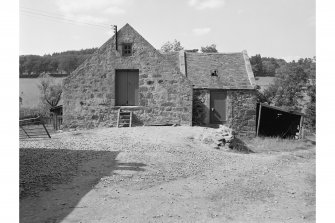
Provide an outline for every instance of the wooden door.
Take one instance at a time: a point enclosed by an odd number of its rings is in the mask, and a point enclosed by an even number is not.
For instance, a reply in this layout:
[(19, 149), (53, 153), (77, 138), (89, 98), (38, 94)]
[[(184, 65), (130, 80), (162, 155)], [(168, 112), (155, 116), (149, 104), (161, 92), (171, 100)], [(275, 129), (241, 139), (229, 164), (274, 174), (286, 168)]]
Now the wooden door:
[(139, 77), (139, 73), (138, 71), (130, 70), (117, 70), (116, 73), (115, 83), (116, 103), (117, 106), (131, 106), (138, 105), (138, 93)]
[(138, 71), (128, 71), (127, 74), (127, 80), (128, 84), (127, 85), (127, 89), (128, 105), (138, 105), (138, 96), (139, 80), (139, 76)]
[(116, 105), (121, 106), (126, 106), (127, 104), (127, 71), (123, 71), (120, 70), (116, 71), (115, 89), (116, 97)]
[(226, 91), (211, 91), (210, 94), (210, 123), (213, 124), (221, 124), (225, 122), (226, 120), (226, 99), (227, 95)]

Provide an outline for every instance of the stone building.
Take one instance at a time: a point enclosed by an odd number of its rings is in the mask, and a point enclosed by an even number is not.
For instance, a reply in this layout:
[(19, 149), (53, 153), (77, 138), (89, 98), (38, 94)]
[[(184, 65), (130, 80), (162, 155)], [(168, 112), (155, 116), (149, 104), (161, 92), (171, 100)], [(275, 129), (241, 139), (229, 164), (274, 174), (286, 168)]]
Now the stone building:
[[(116, 126), (118, 109), (133, 111), (133, 125), (162, 125), (169, 124), (192, 125), (192, 115), (196, 114), (193, 121), (203, 125), (223, 123), (231, 126), (241, 135), (247, 135), (251, 136), (255, 134), (256, 104), (254, 85), (254, 78), (246, 52), (225, 54), (217, 53), (210, 54), (185, 52), (160, 53), (127, 23), (117, 33), (117, 37), (113, 36), (95, 52), (93, 56), (80, 65), (72, 74), (63, 81), (63, 121), (64, 127), (82, 127), (89, 128), (101, 126)], [(194, 100), (197, 105), (197, 110), (193, 104)]]

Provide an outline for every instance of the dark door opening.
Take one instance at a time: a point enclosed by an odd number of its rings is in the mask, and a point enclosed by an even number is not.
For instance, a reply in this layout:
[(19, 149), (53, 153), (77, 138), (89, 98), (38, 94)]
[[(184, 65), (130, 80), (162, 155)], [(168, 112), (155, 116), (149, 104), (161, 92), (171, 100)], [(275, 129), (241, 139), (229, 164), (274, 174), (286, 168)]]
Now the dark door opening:
[(302, 128), (303, 118), (303, 113), (285, 111), (285, 110), (271, 106), (263, 104), (257, 104), (257, 108), (256, 110), (257, 114), (256, 119), (256, 131), (258, 136), (276, 137), (287, 138), (297, 138), (301, 137), (300, 133)]
[(116, 73), (115, 82), (116, 104), (118, 106), (134, 106), (138, 105), (138, 99), (139, 77), (139, 71), (137, 70), (117, 70)]
[(221, 124), (225, 122), (226, 122), (226, 104), (227, 92), (225, 91), (211, 91), (210, 94), (210, 123), (213, 124)]

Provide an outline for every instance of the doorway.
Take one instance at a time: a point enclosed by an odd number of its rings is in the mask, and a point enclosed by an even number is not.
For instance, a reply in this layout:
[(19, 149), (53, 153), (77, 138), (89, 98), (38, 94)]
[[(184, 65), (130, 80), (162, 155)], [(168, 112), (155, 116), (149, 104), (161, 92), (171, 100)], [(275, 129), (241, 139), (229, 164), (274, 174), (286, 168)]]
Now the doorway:
[(226, 108), (227, 92), (225, 91), (211, 91), (210, 94), (210, 123), (213, 124), (220, 124), (225, 123), (227, 119), (226, 116)]

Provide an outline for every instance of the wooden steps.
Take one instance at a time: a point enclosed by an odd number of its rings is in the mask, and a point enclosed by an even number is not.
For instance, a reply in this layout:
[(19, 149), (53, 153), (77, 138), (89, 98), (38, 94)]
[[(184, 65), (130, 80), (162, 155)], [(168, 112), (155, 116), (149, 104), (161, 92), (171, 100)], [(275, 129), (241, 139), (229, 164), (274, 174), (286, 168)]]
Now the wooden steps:
[(132, 112), (119, 110), (118, 114), (117, 123), (117, 127), (132, 127)]

